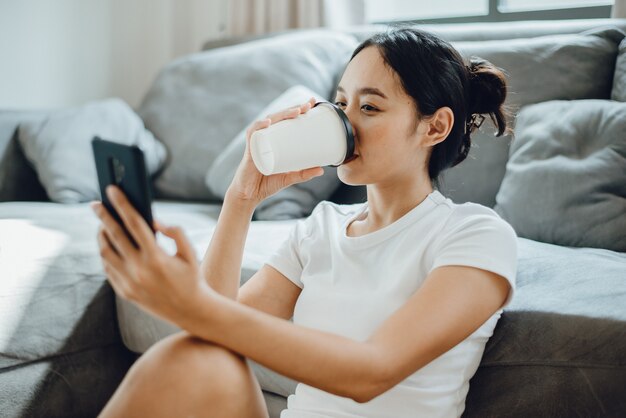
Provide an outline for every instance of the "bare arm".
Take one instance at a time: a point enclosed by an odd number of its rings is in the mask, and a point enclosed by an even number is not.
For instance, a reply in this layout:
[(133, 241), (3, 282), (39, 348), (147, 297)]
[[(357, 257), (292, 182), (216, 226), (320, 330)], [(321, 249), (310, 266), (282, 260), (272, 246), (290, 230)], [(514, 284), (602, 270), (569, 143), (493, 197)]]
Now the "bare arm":
[(246, 131), (246, 146), (243, 158), (227, 191), (214, 234), (201, 264), (201, 273), (209, 285), (217, 292), (231, 299), (236, 299), (239, 287), (240, 271), (245, 243), (254, 209), (258, 203), (282, 189), (296, 183), (307, 181), (324, 173), (323, 168), (317, 167), (286, 173), (267, 176), (262, 175), (253, 163), (250, 151), (250, 139), (253, 132), (267, 127), (282, 120), (293, 118), (308, 111), (315, 103), (316, 99), (312, 98), (306, 103), (269, 116), (264, 120), (254, 122)]
[(207, 294), (198, 309), (198, 315), (189, 318), (182, 326), (199, 337), (227, 347), (263, 365), (295, 380), (337, 395), (351, 398), (358, 402), (366, 402), (389, 389), (462, 341), (477, 329), (503, 305), (509, 289), (508, 282), (497, 274), (475, 268), (459, 266), (445, 266), (433, 271), (420, 289), (365, 342), (360, 342), (334, 334), (300, 326), (264, 313), (215, 294)]
[(240, 281), (240, 272), (246, 238), (254, 209), (254, 205), (245, 203), (231, 198), (227, 195), (225, 199), (220, 213), (215, 231), (205, 255), (201, 263), (201, 273), (210, 286), (217, 292), (231, 299), (236, 299)]
[(290, 319), (293, 315), (295, 304), (302, 290), (281, 273), (269, 265), (264, 265), (261, 269), (254, 274), (239, 290), (237, 301), (243, 304), (282, 319)]

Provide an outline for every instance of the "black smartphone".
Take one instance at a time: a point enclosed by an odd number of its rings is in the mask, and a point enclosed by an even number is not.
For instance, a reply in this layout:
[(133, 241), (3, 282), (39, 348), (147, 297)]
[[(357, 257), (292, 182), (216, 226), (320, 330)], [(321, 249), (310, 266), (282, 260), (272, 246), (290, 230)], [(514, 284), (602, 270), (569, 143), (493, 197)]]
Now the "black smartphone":
[(92, 140), (92, 146), (103, 205), (122, 226), (133, 244), (137, 246), (136, 242), (128, 232), (119, 216), (111, 204), (106, 194), (106, 187), (113, 184), (121, 189), (129, 201), (154, 232), (153, 220), (151, 208), (152, 199), (150, 185), (143, 152), (139, 147), (126, 145), (108, 141), (96, 136)]

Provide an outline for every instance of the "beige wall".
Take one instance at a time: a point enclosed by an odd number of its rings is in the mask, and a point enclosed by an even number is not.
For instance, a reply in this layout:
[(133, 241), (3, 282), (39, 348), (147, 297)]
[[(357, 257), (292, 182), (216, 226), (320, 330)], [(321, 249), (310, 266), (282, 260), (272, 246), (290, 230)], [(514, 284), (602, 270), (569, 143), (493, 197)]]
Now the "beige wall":
[(198, 50), (204, 41), (225, 36), (226, 0), (0, 0), (0, 109), (57, 108), (81, 104), (87, 101), (113, 96), (121, 97), (135, 108), (161, 67), (175, 58)]

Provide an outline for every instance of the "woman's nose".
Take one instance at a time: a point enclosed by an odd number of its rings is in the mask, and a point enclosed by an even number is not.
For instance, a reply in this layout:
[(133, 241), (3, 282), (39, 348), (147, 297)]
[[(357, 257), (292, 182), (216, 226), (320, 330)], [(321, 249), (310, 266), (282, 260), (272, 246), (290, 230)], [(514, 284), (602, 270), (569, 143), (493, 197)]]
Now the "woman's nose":
[(348, 119), (348, 120), (353, 127), (353, 129), (356, 129), (356, 126), (358, 123), (356, 115), (357, 115), (350, 106), (346, 106), (343, 110)]

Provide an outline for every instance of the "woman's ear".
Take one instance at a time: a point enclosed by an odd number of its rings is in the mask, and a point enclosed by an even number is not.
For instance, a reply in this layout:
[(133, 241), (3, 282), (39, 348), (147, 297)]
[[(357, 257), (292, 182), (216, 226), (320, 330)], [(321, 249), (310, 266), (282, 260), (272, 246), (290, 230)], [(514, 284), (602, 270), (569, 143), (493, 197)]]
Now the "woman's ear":
[(445, 140), (451, 131), (454, 124), (454, 115), (451, 109), (447, 106), (438, 109), (433, 115), (422, 121), (427, 124), (422, 140), (422, 144), (425, 146), (433, 146)]

